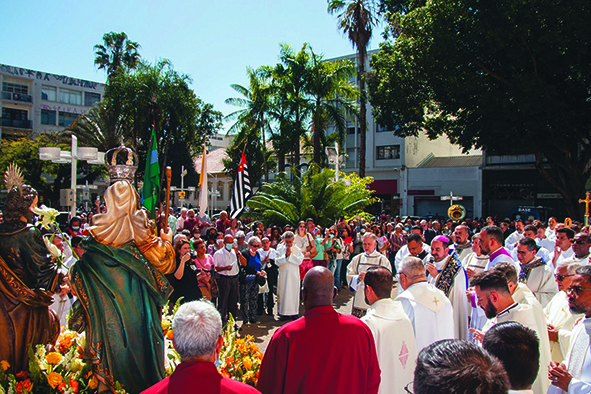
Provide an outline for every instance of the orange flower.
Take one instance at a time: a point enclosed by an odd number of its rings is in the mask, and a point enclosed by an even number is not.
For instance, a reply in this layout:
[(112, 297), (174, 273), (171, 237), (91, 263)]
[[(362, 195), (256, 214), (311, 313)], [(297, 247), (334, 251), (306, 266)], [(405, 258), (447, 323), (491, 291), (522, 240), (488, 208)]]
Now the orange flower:
[(60, 374), (55, 372), (52, 372), (47, 375), (47, 379), (50, 386), (54, 389), (61, 383), (62, 383), (63, 379), (61, 375)]
[(67, 383), (63, 382), (59, 384), (58, 389), (61, 393), (64, 393), (66, 388), (66, 384)]
[(168, 332), (166, 334), (166, 338), (170, 340), (174, 339), (173, 338), (173, 330), (168, 330)]
[(79, 384), (77, 380), (73, 379), (69, 379), (69, 383), (70, 387), (74, 390), (71, 392), (75, 393), (78, 393), (79, 389)]
[(46, 362), (49, 364), (55, 365), (60, 363), (62, 361), (63, 357), (60, 353), (54, 352), (49, 352), (45, 357)]
[(221, 372), (222, 375), (229, 378), (230, 376), (228, 372), (227, 372), (224, 368)]
[(32, 391), (33, 384), (30, 379), (25, 379), (27, 380), (17, 383), (16, 388), (16, 392), (19, 394), (23, 394), (23, 392), (31, 393)]
[(88, 383), (88, 387), (92, 390), (96, 389), (98, 386), (98, 380), (94, 374), (93, 374), (91, 378)]
[(10, 365), (6, 360), (2, 360), (1, 362), (0, 360), (0, 369), (1, 367), (2, 371), (4, 371), (9, 370), (7, 369), (11, 366)]
[(22, 371), (18, 373), (17, 372), (16, 377), (18, 379), (25, 379), (29, 377), (29, 372), (27, 371)]

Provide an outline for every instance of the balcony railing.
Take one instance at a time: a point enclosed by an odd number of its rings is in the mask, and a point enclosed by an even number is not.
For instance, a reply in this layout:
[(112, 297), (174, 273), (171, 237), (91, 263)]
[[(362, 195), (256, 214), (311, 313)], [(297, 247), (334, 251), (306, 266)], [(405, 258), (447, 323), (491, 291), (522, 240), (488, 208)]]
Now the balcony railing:
[(32, 103), (33, 101), (32, 95), (29, 94), (17, 93), (2, 91), (1, 94), (1, 98), (5, 100), (8, 100), (21, 102)]
[(30, 120), (20, 120), (4, 118), (1, 118), (1, 125), (4, 127), (10, 127), (28, 129), (32, 129), (32, 121)]

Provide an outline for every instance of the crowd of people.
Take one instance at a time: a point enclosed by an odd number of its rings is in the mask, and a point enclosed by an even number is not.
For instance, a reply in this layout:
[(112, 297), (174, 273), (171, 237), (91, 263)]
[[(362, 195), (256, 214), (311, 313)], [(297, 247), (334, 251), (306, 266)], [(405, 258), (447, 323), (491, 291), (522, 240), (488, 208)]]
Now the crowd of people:
[[(223, 326), (231, 315), (245, 326), (254, 323), (265, 313), (288, 322), (273, 335), (263, 359), (258, 389), (264, 393), (338, 392), (343, 391), (395, 393), (411, 390), (416, 393), (476, 392), (591, 393), (591, 358), (589, 339), (591, 332), (591, 239), (589, 228), (577, 223), (567, 226), (550, 217), (547, 224), (538, 220), (497, 220), (490, 218), (441, 223), (436, 220), (418, 220), (381, 216), (371, 224), (358, 217), (348, 221), (340, 217), (334, 225), (324, 228), (311, 219), (283, 228), (258, 222), (243, 223), (222, 212), (217, 220), (184, 208), (176, 214), (158, 215), (157, 228), (171, 228), (176, 264), (172, 273), (166, 276), (174, 289), (169, 298), (170, 309), (177, 302), (196, 308), (194, 301), (205, 299), (216, 310)], [(78, 247), (90, 224), (77, 216), (70, 221), (64, 234), (71, 239), (65, 267), (86, 252)], [(73, 297), (66, 282), (50, 306), (65, 320)], [(350, 316), (337, 313), (332, 306), (333, 299), (340, 290), (355, 293)], [(52, 237), (52, 243), (64, 251), (62, 236)], [(325, 363), (328, 357), (350, 360), (346, 363)], [(305, 312), (299, 320), (301, 304)]]

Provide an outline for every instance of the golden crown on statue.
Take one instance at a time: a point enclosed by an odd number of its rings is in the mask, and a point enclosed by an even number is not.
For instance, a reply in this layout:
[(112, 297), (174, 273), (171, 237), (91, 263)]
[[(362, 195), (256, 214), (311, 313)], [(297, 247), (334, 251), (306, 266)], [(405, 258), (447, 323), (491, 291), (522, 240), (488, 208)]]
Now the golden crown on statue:
[(122, 180), (126, 180), (133, 182), (138, 163), (138, 159), (136, 153), (130, 148), (121, 145), (106, 152), (105, 157), (105, 162), (111, 182)]

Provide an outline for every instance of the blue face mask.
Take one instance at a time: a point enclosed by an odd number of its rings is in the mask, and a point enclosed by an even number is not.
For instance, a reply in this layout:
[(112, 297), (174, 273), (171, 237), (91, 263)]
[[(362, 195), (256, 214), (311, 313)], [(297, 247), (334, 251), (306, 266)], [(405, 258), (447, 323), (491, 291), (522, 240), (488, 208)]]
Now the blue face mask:
[(72, 226), (72, 230), (77, 231), (78, 231), (80, 227), (78, 226)]
[(226, 242), (225, 247), (228, 251), (231, 251), (233, 248), (233, 243), (227, 243)]
[(329, 238), (333, 239), (334, 238), (334, 234), (330, 234), (329, 237)]

